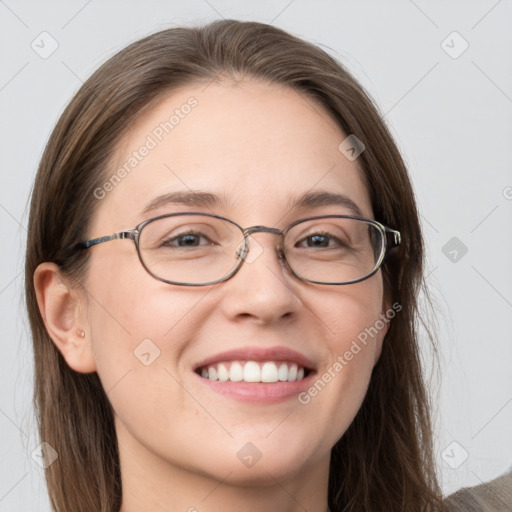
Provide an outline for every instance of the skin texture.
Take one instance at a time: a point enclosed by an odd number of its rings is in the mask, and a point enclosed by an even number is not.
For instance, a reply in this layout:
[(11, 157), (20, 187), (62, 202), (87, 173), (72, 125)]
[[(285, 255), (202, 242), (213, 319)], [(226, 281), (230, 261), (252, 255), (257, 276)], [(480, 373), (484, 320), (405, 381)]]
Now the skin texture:
[[(313, 361), (320, 377), (367, 327), (373, 326), (385, 309), (381, 271), (365, 281), (347, 286), (315, 285), (299, 281), (280, 264), (274, 249), (278, 237), (267, 233), (254, 234), (263, 251), (252, 263), (246, 263), (230, 281), (205, 287), (172, 286), (152, 278), (140, 264), (132, 240), (116, 240), (94, 247), (83, 288), (72, 288), (53, 263), (42, 263), (34, 274), (39, 303), (50, 336), (71, 367), (78, 372), (97, 372), (115, 410), (123, 488), (122, 512), (147, 511), (228, 511), (327, 511), (327, 491), (330, 450), (352, 422), (365, 396), (372, 370), (381, 350), (385, 327), (305, 406), (294, 397), (274, 404), (245, 403), (213, 392), (192, 373), (193, 365), (212, 354), (236, 348), (286, 346), (303, 353)], [(349, 196), (368, 218), (373, 218), (371, 204), (356, 162), (347, 160), (337, 147), (346, 137), (323, 109), (293, 90), (248, 80), (187, 87), (169, 94), (138, 121), (120, 143), (107, 180), (169, 115), (193, 96), (199, 103), (126, 177), (99, 201), (89, 231), (90, 239), (131, 228), (147, 218), (168, 212), (213, 210), (183, 205), (165, 205), (145, 217), (140, 212), (155, 196), (172, 191), (208, 191), (225, 197), (226, 205), (213, 208), (214, 213), (228, 217), (244, 227), (262, 225), (283, 228), (294, 220), (312, 215), (352, 213), (340, 204), (293, 212), (288, 205), (291, 199), (310, 191), (338, 192)], [(148, 337), (160, 349), (160, 356), (147, 367), (132, 352)], [(236, 454), (249, 441), (262, 453), (261, 459), (248, 469)]]

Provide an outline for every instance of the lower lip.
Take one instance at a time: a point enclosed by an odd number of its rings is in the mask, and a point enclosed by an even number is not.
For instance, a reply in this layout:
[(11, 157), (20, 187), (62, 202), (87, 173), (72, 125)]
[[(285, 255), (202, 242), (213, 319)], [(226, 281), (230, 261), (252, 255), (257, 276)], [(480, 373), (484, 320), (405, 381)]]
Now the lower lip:
[(293, 397), (304, 391), (311, 386), (316, 372), (311, 371), (308, 376), (298, 381), (287, 382), (265, 383), (232, 382), (230, 381), (223, 382), (206, 379), (195, 373), (194, 374), (201, 382), (217, 393), (227, 396), (239, 401), (255, 403), (275, 403), (284, 401)]

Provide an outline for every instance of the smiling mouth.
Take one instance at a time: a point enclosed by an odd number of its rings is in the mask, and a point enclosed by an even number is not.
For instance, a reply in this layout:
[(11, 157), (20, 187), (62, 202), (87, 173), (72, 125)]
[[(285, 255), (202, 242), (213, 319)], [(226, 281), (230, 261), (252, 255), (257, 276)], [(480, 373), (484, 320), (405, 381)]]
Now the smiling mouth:
[(265, 383), (292, 382), (303, 380), (313, 371), (294, 362), (280, 361), (227, 361), (210, 364), (198, 368), (194, 371), (203, 378), (211, 381), (230, 382)]

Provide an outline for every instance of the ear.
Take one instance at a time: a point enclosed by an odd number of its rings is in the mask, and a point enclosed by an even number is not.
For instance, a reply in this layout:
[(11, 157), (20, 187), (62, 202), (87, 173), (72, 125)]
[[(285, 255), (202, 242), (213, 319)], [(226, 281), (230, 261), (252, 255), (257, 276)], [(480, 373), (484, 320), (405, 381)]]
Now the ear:
[(52, 340), (66, 361), (69, 367), (80, 373), (90, 373), (96, 371), (96, 366), (90, 341), (90, 333), (87, 328), (83, 294), (71, 286), (69, 281), (62, 274), (58, 265), (48, 262), (39, 265), (34, 274), (34, 283), (39, 309), (47, 331)]

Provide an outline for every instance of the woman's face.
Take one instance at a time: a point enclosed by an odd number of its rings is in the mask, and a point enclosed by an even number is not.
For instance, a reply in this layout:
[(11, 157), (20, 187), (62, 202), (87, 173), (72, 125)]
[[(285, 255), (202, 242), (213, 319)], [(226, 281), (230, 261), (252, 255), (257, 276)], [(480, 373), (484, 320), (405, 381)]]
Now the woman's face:
[[(280, 237), (267, 233), (254, 233), (254, 256), (229, 281), (200, 288), (166, 284), (149, 275), (139, 261), (133, 241), (117, 240), (92, 247), (90, 264), (84, 284), (87, 291), (84, 326), (95, 367), (115, 412), (122, 467), (142, 476), (158, 466), (161, 471), (182, 469), (221, 480), (229, 474), (230, 481), (266, 481), (271, 474), (277, 480), (314, 469), (327, 473), (330, 450), (352, 422), (364, 398), (374, 365), (379, 357), (385, 327), (362, 343), (362, 332), (376, 324), (384, 310), (381, 272), (362, 282), (344, 286), (317, 285), (298, 280), (280, 263), (275, 248)], [(120, 145), (107, 179), (116, 174), (118, 178), (98, 192), (98, 205), (89, 233), (91, 239), (131, 228), (148, 218), (171, 212), (199, 211), (228, 217), (243, 227), (259, 225), (281, 228), (302, 217), (329, 214), (354, 214), (344, 202), (297, 208), (289, 206), (304, 194), (327, 192), (349, 197), (365, 217), (373, 218), (370, 200), (356, 163), (343, 155), (337, 147), (346, 137), (322, 108), (290, 89), (253, 81), (192, 86), (169, 95), (135, 124)], [(238, 384), (229, 382), (214, 387), (196, 372), (197, 365), (208, 358), (223, 362), (230, 356), (216, 355), (236, 349), (243, 352), (233, 357), (243, 363), (259, 355), (262, 363), (283, 358), (264, 350), (291, 349), (308, 360), (312, 371), (307, 379), (291, 385), (288, 395), (280, 392), (287, 385), (263, 383)], [(218, 204), (161, 201), (149, 212), (142, 211), (159, 196), (174, 192), (212, 194), (219, 198)], [(272, 396), (257, 397), (264, 387)], [(300, 356), (283, 354), (291, 362)], [(224, 393), (232, 385), (235, 393)], [(126, 162), (125, 173), (118, 171)]]

